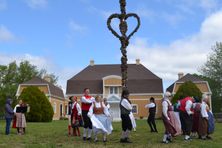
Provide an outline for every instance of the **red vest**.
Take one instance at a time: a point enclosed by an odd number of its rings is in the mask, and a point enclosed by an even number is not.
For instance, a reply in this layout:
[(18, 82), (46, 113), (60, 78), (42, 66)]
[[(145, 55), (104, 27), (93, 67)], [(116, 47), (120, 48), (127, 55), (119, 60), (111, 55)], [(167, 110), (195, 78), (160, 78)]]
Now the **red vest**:
[[(89, 109), (91, 105), (91, 103), (89, 104), (90, 103), (86, 103), (82, 102), (81, 105), (82, 110), (87, 111), (89, 111)], [(86, 95), (82, 96), (86, 98), (84, 99), (88, 99), (91, 100), (93, 98), (90, 96), (84, 96)]]
[[(190, 97), (187, 97), (181, 100), (180, 101), (180, 105), (179, 110), (184, 111), (182, 112), (186, 112), (185, 106), (186, 108), (186, 103), (189, 99), (192, 103), (193, 101), (194, 100)], [(191, 112), (193, 110), (191, 107)]]

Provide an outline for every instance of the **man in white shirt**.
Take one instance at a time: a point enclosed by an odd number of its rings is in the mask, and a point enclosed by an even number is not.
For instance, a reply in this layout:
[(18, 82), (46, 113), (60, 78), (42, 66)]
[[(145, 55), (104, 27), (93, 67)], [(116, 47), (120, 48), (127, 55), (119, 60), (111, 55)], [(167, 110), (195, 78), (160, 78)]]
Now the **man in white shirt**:
[(198, 134), (202, 140), (206, 140), (207, 137), (209, 137), (208, 134), (208, 113), (207, 113), (209, 110), (209, 106), (207, 104), (209, 99), (208, 95), (204, 94), (202, 96), (201, 110), (200, 114), (201, 113), (200, 115), (199, 122)]
[(125, 88), (122, 92), (122, 94), (120, 104), (121, 117), (122, 123), (122, 135), (120, 141), (122, 143), (131, 143), (130, 139), (129, 141), (129, 136), (130, 132), (132, 129), (132, 122), (130, 118), (130, 114), (132, 110), (132, 106), (130, 101), (129, 98), (129, 91), (126, 89)]
[(150, 99), (150, 103), (146, 105), (144, 105), (146, 106), (144, 107), (149, 109), (149, 116), (147, 120), (148, 125), (149, 124), (151, 131), (152, 132), (158, 132), (156, 128), (155, 119), (156, 109), (156, 105), (155, 100), (152, 96)]

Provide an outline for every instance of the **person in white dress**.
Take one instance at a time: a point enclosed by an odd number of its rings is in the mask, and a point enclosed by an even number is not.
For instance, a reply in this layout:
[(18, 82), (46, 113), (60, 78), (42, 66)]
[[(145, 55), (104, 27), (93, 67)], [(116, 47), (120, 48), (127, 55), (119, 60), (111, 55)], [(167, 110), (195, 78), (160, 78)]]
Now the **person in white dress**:
[(97, 135), (100, 133), (104, 134), (103, 135), (103, 142), (106, 142), (107, 140), (107, 135), (111, 134), (112, 132), (112, 126), (111, 121), (109, 117), (110, 117), (110, 113), (109, 113), (108, 109), (104, 103), (101, 97), (102, 96), (97, 95), (95, 98), (95, 100), (92, 104), (89, 110), (88, 115), (92, 123), (93, 129), (95, 136), (95, 142), (99, 142), (98, 141)]

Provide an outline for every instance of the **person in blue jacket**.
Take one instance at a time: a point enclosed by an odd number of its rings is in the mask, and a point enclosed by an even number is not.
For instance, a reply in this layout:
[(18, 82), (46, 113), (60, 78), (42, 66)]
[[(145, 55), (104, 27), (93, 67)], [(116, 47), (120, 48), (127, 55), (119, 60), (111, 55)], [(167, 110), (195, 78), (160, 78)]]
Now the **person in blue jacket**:
[(5, 108), (5, 113), (6, 125), (5, 134), (8, 135), (9, 135), (10, 131), (11, 122), (14, 116), (14, 112), (12, 106), (11, 108), (12, 103), (12, 99), (8, 97), (6, 101)]

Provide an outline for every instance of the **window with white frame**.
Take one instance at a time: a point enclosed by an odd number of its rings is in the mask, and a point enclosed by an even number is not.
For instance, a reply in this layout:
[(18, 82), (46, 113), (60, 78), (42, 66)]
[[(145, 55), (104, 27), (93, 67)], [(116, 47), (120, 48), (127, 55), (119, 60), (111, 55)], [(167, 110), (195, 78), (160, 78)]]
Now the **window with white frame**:
[(138, 114), (138, 105), (136, 104), (132, 104), (132, 113), (134, 114)]
[(110, 87), (110, 94), (118, 94), (118, 87)]
[(53, 107), (54, 113), (56, 113), (56, 105), (57, 107), (56, 103), (55, 101)]

